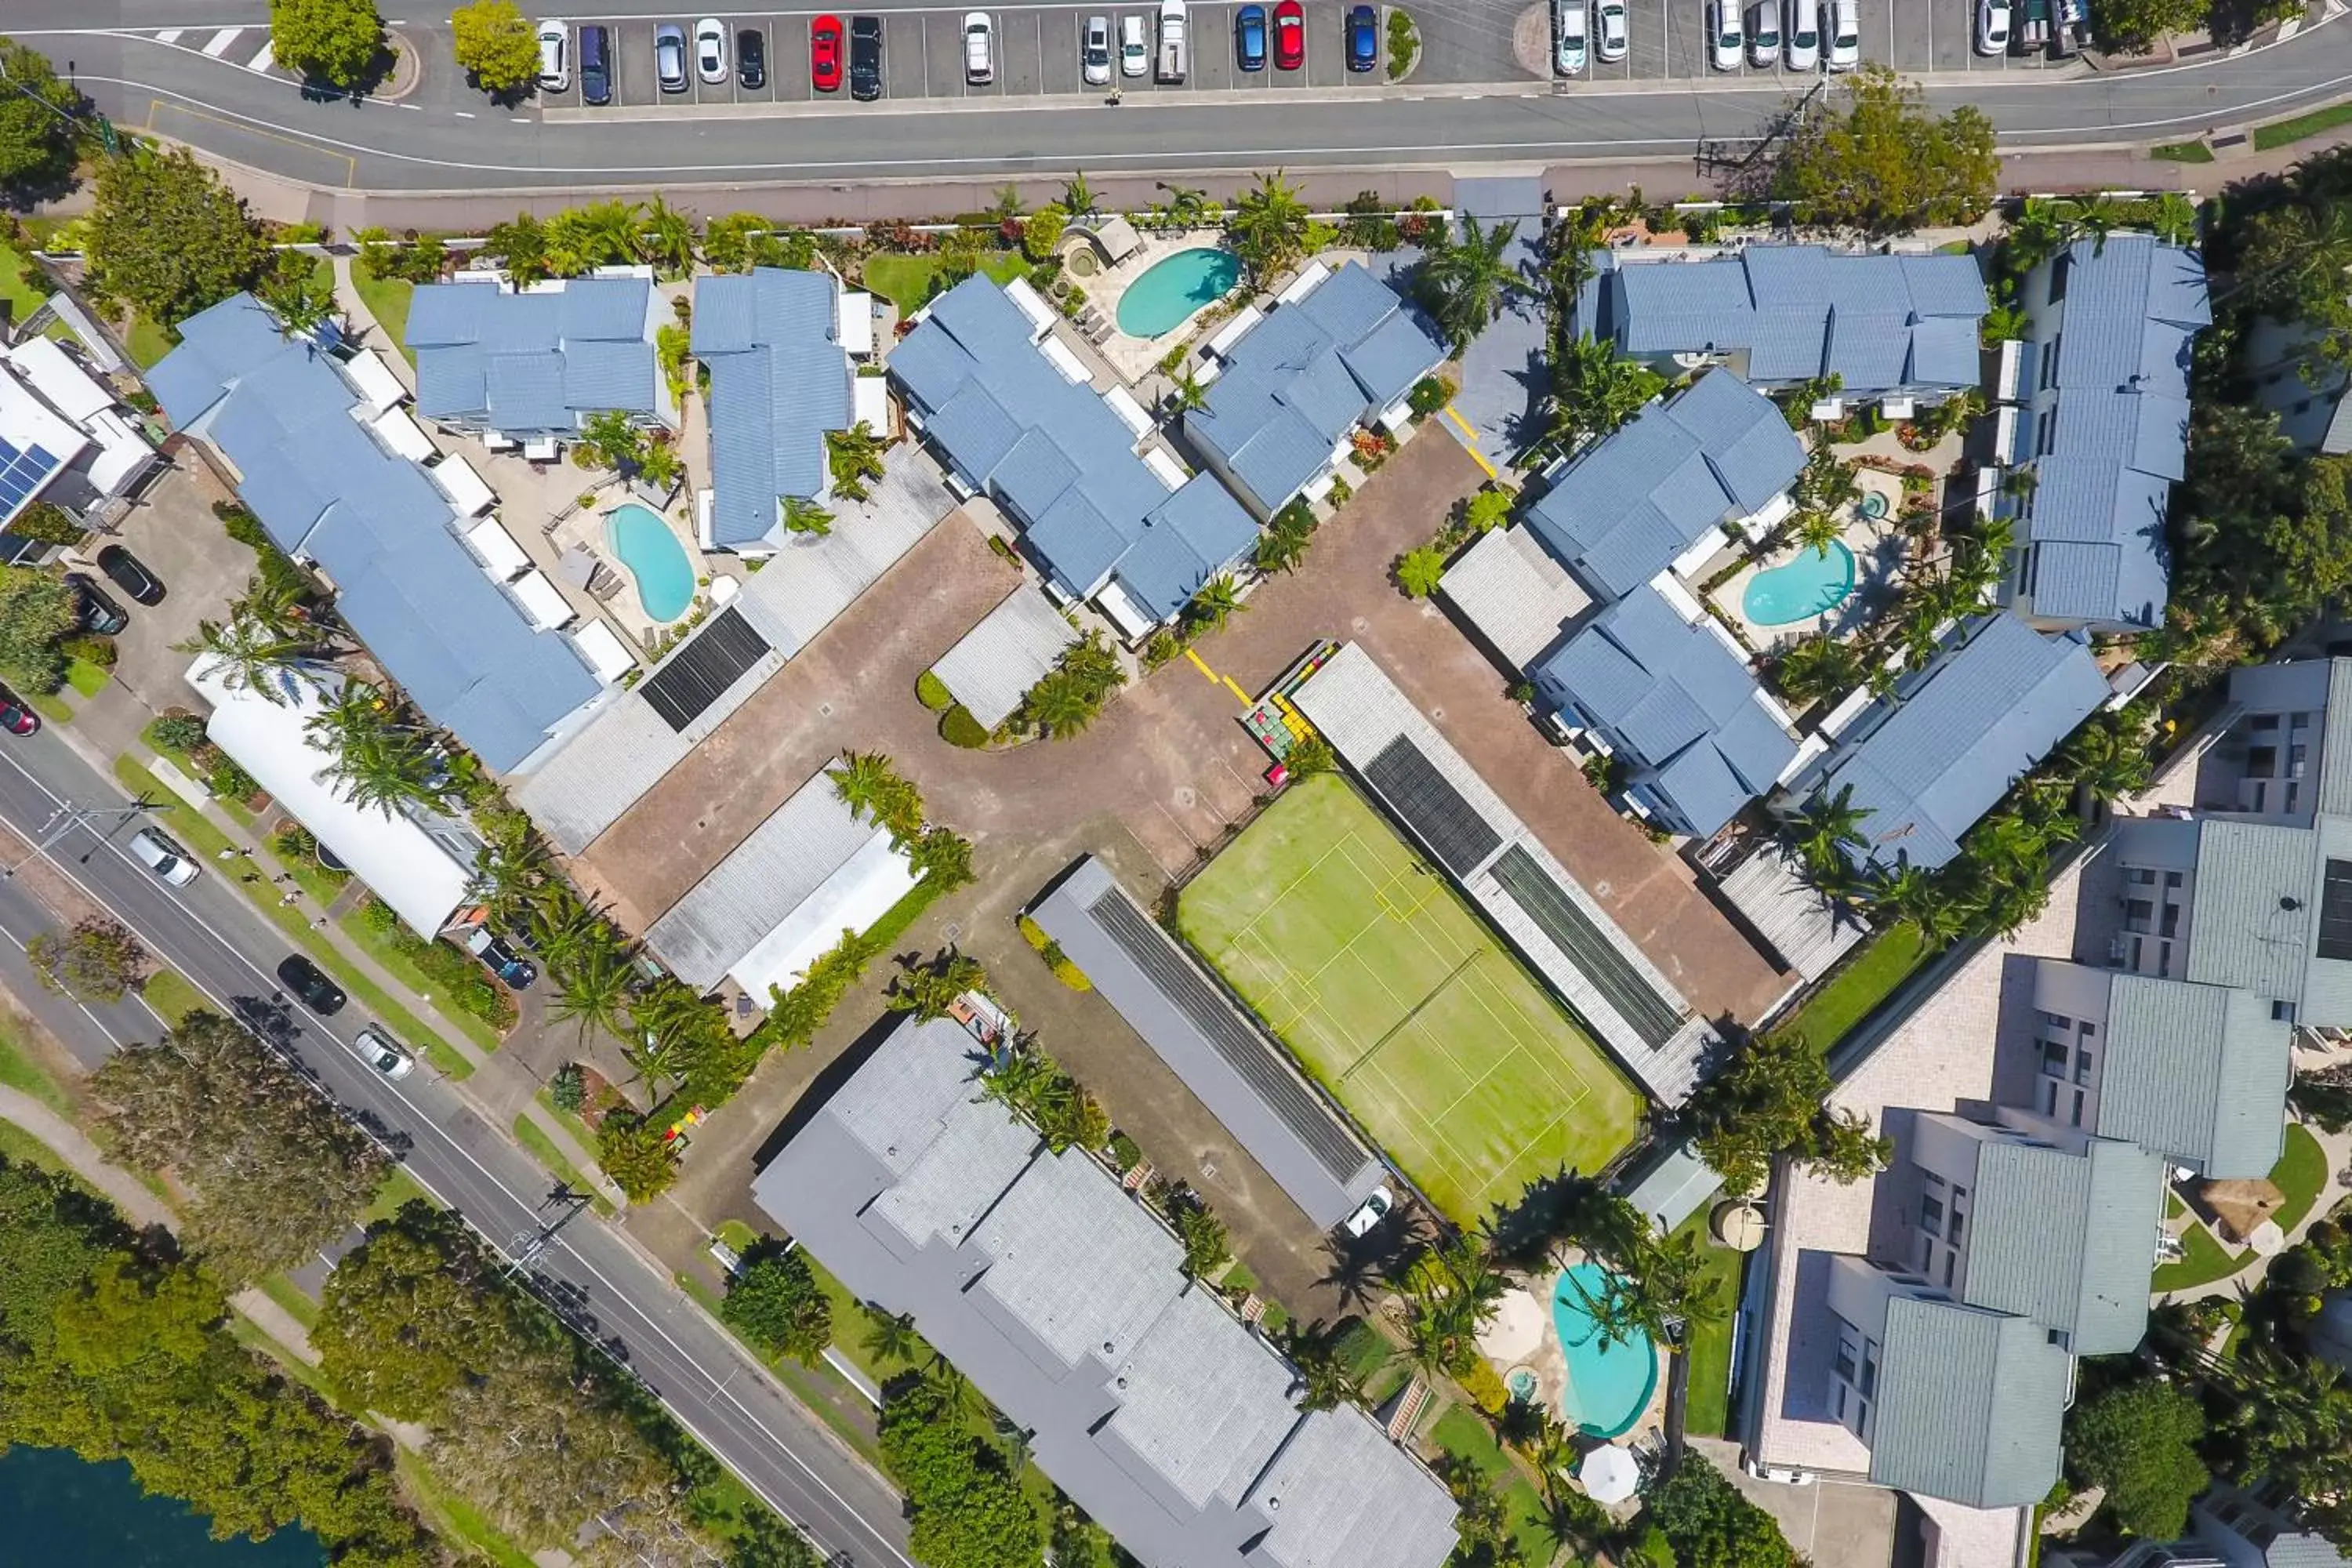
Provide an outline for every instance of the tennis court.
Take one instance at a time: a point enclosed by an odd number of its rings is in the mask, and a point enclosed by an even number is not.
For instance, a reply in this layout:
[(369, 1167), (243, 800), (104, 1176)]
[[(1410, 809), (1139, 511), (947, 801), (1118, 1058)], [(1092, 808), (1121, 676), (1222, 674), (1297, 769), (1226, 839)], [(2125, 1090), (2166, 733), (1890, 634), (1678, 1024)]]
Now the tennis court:
[(1182, 934), (1288, 1047), (1302, 1067), (1349, 1110), (1433, 1201), (1464, 1224), (1516, 1197), (1531, 1178), (1563, 1166), (1596, 1171), (1632, 1141), (1643, 1101), (1601, 1049), (1519, 964), (1439, 870), (1424, 862), (1344, 779), (1328, 774), (1297, 783), (1181, 892), (1178, 917)]

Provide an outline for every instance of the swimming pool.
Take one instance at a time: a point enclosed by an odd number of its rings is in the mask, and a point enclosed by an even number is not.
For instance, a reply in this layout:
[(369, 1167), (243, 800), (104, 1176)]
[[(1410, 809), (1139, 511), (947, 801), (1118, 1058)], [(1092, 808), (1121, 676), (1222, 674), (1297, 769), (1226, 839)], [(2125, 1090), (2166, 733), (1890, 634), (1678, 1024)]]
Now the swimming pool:
[(606, 514), (606, 535), (609, 545), (633, 576), (646, 615), (656, 622), (667, 623), (678, 619), (691, 605), (696, 585), (694, 569), (677, 536), (659, 516), (636, 503), (625, 503)]
[(1620, 1436), (1635, 1424), (1649, 1404), (1657, 1378), (1657, 1352), (1649, 1339), (1638, 1332), (1616, 1343), (1604, 1343), (1586, 1303), (1601, 1295), (1607, 1275), (1602, 1266), (1588, 1260), (1565, 1270), (1554, 1286), (1552, 1309), (1554, 1323), (1565, 1357), (1568, 1376), (1562, 1397), (1562, 1415), (1587, 1435), (1605, 1439)]
[(1177, 252), (1157, 262), (1128, 286), (1117, 306), (1117, 324), (1121, 331), (1135, 338), (1152, 339), (1171, 331), (1200, 309), (1224, 296), (1238, 280), (1242, 264), (1234, 254), (1217, 247), (1196, 247)]
[(1826, 553), (1810, 547), (1801, 548), (1787, 563), (1756, 574), (1748, 583), (1742, 594), (1742, 612), (1750, 622), (1760, 626), (1778, 626), (1805, 620), (1832, 609), (1853, 591), (1856, 573), (1855, 556), (1843, 542), (1833, 542)]

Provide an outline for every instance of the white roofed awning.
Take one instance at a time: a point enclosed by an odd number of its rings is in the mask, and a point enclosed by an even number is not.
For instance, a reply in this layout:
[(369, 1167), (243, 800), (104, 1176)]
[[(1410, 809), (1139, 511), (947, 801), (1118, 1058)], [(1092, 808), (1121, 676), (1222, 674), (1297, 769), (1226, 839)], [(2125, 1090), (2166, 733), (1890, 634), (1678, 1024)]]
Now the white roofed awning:
[(1043, 333), (1049, 330), (1056, 315), (1055, 310), (1045, 301), (1024, 279), (1016, 278), (1004, 286), (1004, 292), (1032, 324), (1034, 332)]
[(1114, 385), (1103, 394), (1104, 400), (1111, 410), (1132, 433), (1139, 438), (1149, 434), (1152, 426), (1151, 418), (1126, 385)]
[(436, 449), (428, 437), (405, 410), (394, 407), (376, 415), (371, 421), (372, 426), (389, 449), (396, 455), (419, 463), (427, 462), (436, 455)]
[(530, 568), (530, 559), (495, 516), (484, 520), (467, 531), (466, 542), (484, 562), (488, 572), (495, 578), (503, 582)]
[(879, 829), (729, 972), (750, 995), (765, 1000), (771, 986), (789, 991), (812, 963), (841, 942), (844, 931), (865, 931), (912, 889), (919, 879), (904, 850), (896, 846), (888, 830)]
[(534, 624), (543, 629), (554, 629), (571, 623), (576, 614), (555, 584), (541, 573), (532, 569), (507, 585)]
[(425, 470), (452, 502), (461, 516), (477, 516), (490, 510), (498, 499), (488, 486), (461, 456), (451, 455), (430, 466)]
[(889, 431), (887, 382), (884, 378), (873, 376), (853, 377), (853, 423), (863, 423), (878, 435)]
[(1295, 302), (1312, 291), (1331, 275), (1330, 268), (1323, 262), (1317, 260), (1308, 263), (1293, 281), (1277, 294), (1279, 303), (1288, 304)]
[(348, 377), (373, 413), (383, 413), (406, 400), (407, 390), (375, 352), (362, 348), (343, 363)]
[(864, 292), (844, 291), (837, 295), (837, 339), (844, 352), (859, 356), (870, 354), (874, 348), (874, 318), (872, 295)]
[(575, 647), (584, 657), (600, 681), (608, 685), (616, 680), (637, 662), (611, 627), (602, 621), (590, 621), (572, 635)]
[(51, 405), (71, 421), (86, 424), (97, 414), (114, 405), (116, 398), (72, 361), (57, 342), (45, 336), (36, 335), (5, 351), (5, 356)]
[(1155, 446), (1145, 450), (1141, 455), (1145, 466), (1171, 493), (1181, 488), (1189, 478), (1178, 461), (1164, 448)]
[(1212, 337), (1204, 347), (1204, 353), (1220, 357), (1236, 344), (1244, 334), (1264, 319), (1262, 311), (1254, 304), (1245, 307)]
[(1049, 333), (1038, 342), (1041, 354), (1054, 366), (1066, 381), (1075, 385), (1087, 385), (1091, 378), (1089, 370), (1076, 353), (1057, 337)]

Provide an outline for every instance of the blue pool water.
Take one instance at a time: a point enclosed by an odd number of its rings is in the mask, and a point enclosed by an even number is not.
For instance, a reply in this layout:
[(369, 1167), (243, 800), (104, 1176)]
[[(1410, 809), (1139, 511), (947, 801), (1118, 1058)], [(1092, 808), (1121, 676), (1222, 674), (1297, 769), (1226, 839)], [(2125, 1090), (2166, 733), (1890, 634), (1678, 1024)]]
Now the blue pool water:
[(1658, 1357), (1653, 1342), (1637, 1331), (1630, 1339), (1604, 1344), (1586, 1303), (1601, 1294), (1607, 1274), (1600, 1264), (1587, 1260), (1566, 1270), (1555, 1284), (1552, 1307), (1555, 1327), (1566, 1360), (1567, 1380), (1562, 1401), (1564, 1416), (1587, 1435), (1605, 1439), (1622, 1436), (1645, 1410), (1655, 1386)]
[(1760, 626), (1776, 626), (1801, 621), (1824, 613), (1843, 601), (1853, 591), (1857, 565), (1853, 552), (1843, 542), (1832, 542), (1826, 554), (1811, 548), (1801, 548), (1793, 558), (1782, 564), (1756, 574), (1748, 583), (1742, 595), (1743, 613), (1751, 623)]
[(607, 538), (612, 549), (633, 575), (644, 611), (656, 621), (666, 623), (678, 619), (691, 604), (696, 587), (694, 568), (675, 534), (660, 517), (642, 506), (626, 502), (606, 515)]
[(1126, 289), (1117, 306), (1117, 324), (1122, 332), (1139, 339), (1153, 339), (1172, 331), (1197, 310), (1224, 296), (1238, 280), (1242, 264), (1234, 253), (1213, 247), (1179, 251), (1153, 265)]

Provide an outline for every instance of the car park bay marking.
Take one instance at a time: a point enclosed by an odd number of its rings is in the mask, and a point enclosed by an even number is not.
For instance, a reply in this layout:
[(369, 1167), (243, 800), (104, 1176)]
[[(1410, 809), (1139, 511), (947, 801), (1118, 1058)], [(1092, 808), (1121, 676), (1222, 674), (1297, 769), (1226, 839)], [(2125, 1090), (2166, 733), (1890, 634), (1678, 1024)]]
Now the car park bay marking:
[(245, 29), (239, 26), (222, 28), (204, 47), (202, 53), (214, 58), (221, 58)]

